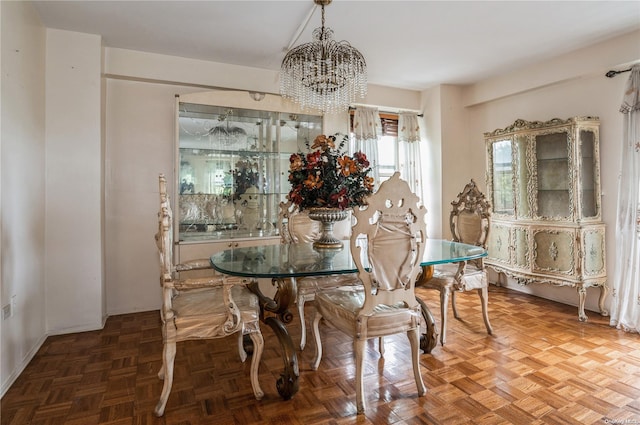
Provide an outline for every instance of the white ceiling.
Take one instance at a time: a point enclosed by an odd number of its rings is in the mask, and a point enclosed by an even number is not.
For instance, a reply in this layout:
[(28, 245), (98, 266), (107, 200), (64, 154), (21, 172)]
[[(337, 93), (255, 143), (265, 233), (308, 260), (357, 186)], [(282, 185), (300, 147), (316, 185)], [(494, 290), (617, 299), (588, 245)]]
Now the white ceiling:
[[(640, 29), (640, 1), (364, 1), (334, 0), (325, 10), (326, 26), (334, 30), (336, 40), (347, 40), (363, 54), (367, 62), (369, 82), (378, 85), (418, 90), (439, 84), (467, 84), (563, 54), (611, 38)], [(311, 31), (321, 25), (320, 9), (310, 0), (270, 1), (236, 1), (33, 1), (43, 23), (47, 27), (101, 35), (105, 46), (136, 50), (274, 70), (278, 70), (287, 47), (313, 10), (309, 23), (293, 46), (311, 41)]]

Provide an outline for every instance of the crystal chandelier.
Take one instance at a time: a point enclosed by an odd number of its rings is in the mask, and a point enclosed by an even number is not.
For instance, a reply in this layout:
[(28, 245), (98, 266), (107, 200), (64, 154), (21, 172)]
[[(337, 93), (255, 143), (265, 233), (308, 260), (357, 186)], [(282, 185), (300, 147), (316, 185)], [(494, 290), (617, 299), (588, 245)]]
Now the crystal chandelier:
[(366, 63), (363, 56), (360, 52), (345, 41), (336, 42), (333, 38), (333, 31), (329, 28), (325, 28), (325, 19), (324, 6), (330, 4), (332, 0), (313, 0), (316, 4), (321, 6), (322, 14), (322, 26), (313, 30), (313, 41), (293, 48), (286, 55), (282, 62), (280, 74), (280, 94), (300, 105), (302, 109), (312, 109), (332, 113), (346, 111), (351, 103), (355, 103), (356, 97), (365, 98), (367, 91)]

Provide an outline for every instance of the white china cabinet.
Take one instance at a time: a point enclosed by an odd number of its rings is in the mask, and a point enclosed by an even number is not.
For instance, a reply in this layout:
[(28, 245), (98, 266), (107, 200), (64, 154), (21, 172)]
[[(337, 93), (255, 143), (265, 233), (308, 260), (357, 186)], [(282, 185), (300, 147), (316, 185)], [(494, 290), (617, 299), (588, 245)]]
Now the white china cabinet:
[[(225, 93), (221, 96), (185, 95), (176, 97), (176, 163), (175, 167), (177, 208), (174, 215), (179, 261), (207, 257), (220, 250), (235, 247), (279, 243), (277, 224), (279, 203), (284, 200), (290, 189), (288, 181), (289, 158), (293, 152), (304, 152), (316, 136), (322, 133), (322, 116), (303, 114), (286, 105), (279, 96), (267, 95), (263, 102), (252, 101), (247, 93), (236, 93), (236, 97)], [(244, 102), (235, 100), (240, 94), (248, 100)]]
[(499, 281), (507, 276), (524, 285), (536, 283), (576, 287), (579, 295), (578, 318), (582, 321), (588, 320), (584, 310), (586, 291), (589, 287), (600, 287), (599, 309), (603, 317), (608, 314), (603, 305), (606, 294), (605, 243), (605, 227), (601, 219), (600, 169), (599, 160), (599, 120), (595, 117), (575, 117), (564, 120), (555, 118), (547, 122), (518, 120), (511, 126), (485, 134), (487, 166), (487, 190), (492, 208), (491, 227), (488, 246), (489, 255), (484, 263), (498, 272)]

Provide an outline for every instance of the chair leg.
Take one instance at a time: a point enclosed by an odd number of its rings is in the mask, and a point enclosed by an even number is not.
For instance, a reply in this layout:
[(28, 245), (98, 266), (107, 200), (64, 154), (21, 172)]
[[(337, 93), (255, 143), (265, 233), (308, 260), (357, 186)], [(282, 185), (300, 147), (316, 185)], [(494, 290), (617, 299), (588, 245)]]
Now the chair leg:
[(385, 348), (384, 345), (384, 341), (383, 337), (379, 337), (379, 353), (381, 357), (384, 357)]
[(312, 334), (314, 338), (315, 342), (315, 356), (311, 366), (312, 370), (317, 370), (321, 360), (322, 356), (322, 345), (319, 330), (319, 323), (322, 318), (321, 314), (316, 308), (312, 324)]
[(489, 335), (493, 335), (493, 330), (491, 325), (489, 321), (488, 310), (488, 289), (489, 288), (486, 287), (478, 289), (478, 293), (480, 297), (483, 317), (486, 328)]
[(461, 318), (460, 317), (457, 310), (456, 301), (456, 295), (457, 291), (453, 290), (455, 291), (451, 291), (451, 304), (454, 317), (454, 318), (459, 320)]
[(238, 333), (238, 349), (239, 355), (241, 362), (245, 362), (247, 358), (247, 354), (245, 350), (244, 349), (243, 338), (244, 336), (242, 331), (241, 331), (239, 332)]
[(357, 414), (365, 414), (366, 405), (363, 387), (364, 367), (363, 369), (365, 345), (365, 339), (357, 338), (354, 341), (355, 371), (356, 387), (356, 396)]
[(297, 298), (297, 306), (299, 314), (301, 327), (300, 350), (303, 351), (306, 344), (306, 325), (304, 311), (305, 297), (301, 296)]
[(262, 334), (259, 332), (253, 332), (249, 334), (251, 339), (253, 343), (253, 351), (251, 365), (251, 370), (250, 372), (251, 382), (256, 400), (262, 400), (264, 393), (260, 386), (258, 378), (259, 367), (264, 347), (264, 342)]
[(419, 327), (407, 331), (407, 335), (409, 339), (411, 347), (412, 361), (415, 381), (416, 381), (418, 396), (422, 396), (426, 393), (426, 388), (424, 383), (422, 377), (420, 370), (420, 358), (419, 353), (420, 347), (420, 336)]
[(174, 362), (176, 353), (176, 343), (165, 342), (163, 350), (163, 364), (160, 372), (163, 374), (164, 382), (160, 398), (154, 410), (155, 415), (159, 417), (163, 416), (170, 392), (172, 387)]
[(165, 365), (163, 360), (163, 363), (157, 375), (160, 380), (164, 380), (165, 376)]
[(447, 311), (450, 289), (446, 287), (440, 290), (440, 296), (441, 318), (441, 331), (440, 340), (442, 347), (446, 342), (446, 338), (447, 316)]

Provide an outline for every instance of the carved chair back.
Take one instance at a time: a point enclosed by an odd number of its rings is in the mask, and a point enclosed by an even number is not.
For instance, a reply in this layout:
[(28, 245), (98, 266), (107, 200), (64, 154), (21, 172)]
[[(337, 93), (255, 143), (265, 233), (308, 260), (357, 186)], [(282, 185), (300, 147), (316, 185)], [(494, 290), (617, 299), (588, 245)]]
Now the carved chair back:
[[(490, 205), (485, 196), (478, 188), (474, 180), (473, 179), (466, 185), (463, 190), (451, 204), (452, 208), (450, 215), (450, 227), (453, 240), (459, 242), (480, 246), (486, 249), (490, 226)], [(478, 268), (482, 267), (482, 259), (473, 261)]]
[(402, 301), (407, 306), (416, 306), (414, 291), (415, 280), (421, 270), (420, 264), (424, 251), (424, 243), (426, 236), (425, 208), (418, 205), (419, 197), (412, 193), (407, 183), (400, 179), (400, 174), (396, 172), (390, 179), (382, 183), (377, 192), (367, 198), (367, 207), (353, 209), (356, 222), (353, 228), (350, 243), (353, 258), (359, 271), (359, 277), (365, 287), (365, 301), (361, 314), (371, 314), (377, 305), (394, 305)]

